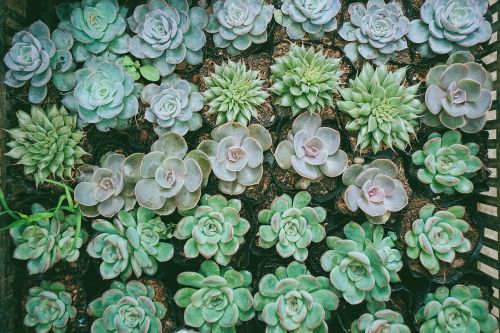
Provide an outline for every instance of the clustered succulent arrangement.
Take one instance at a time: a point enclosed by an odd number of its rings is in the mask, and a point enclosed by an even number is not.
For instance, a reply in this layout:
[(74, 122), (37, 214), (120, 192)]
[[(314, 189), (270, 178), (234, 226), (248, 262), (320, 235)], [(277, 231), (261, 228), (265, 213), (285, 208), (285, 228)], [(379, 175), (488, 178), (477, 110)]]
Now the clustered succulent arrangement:
[(409, 327), (404, 323), (404, 319), (402, 315), (395, 311), (388, 309), (382, 309), (372, 313), (366, 313), (362, 315), (356, 320), (351, 324), (350, 328), (352, 333), (356, 333), (387, 332), (392, 332), (390, 331), (405, 333), (410, 333), (411, 331)]

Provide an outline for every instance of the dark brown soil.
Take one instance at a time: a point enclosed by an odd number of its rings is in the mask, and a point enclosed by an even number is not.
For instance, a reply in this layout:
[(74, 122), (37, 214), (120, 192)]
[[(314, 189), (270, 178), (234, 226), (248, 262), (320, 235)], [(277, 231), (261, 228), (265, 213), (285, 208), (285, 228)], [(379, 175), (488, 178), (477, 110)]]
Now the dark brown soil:
[(253, 201), (259, 202), (269, 200), (268, 194), (272, 181), (272, 174), (270, 168), (265, 163), (264, 170), (262, 178), (259, 183), (259, 184), (247, 187), (242, 195), (244, 197)]

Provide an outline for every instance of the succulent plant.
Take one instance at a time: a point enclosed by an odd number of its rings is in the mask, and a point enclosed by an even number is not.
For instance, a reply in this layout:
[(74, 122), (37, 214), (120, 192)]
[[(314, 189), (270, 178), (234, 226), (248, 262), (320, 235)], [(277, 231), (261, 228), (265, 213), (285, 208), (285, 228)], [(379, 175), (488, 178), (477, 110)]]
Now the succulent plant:
[(151, 81), (155, 82), (160, 80), (160, 74), (159, 70), (155, 67), (151, 65), (142, 65), (139, 60), (133, 60), (130, 56), (126, 55), (121, 57), (116, 60), (117, 63), (122, 65), (125, 69), (128, 74), (136, 81), (140, 79), (141, 77), (147, 80), (147, 81)]
[(247, 186), (255, 185), (259, 183), (263, 173), (263, 152), (269, 149), (273, 143), (269, 131), (262, 126), (257, 124), (252, 124), (247, 127), (239, 123), (231, 122), (214, 128), (211, 133), (211, 140), (205, 140), (198, 145), (198, 149), (206, 153), (209, 158), (213, 172), (218, 179), (218, 187), (220, 191), (226, 194), (234, 195), (243, 193)]
[(29, 289), (29, 294), (26, 301), (25, 308), (27, 313), (24, 319), (23, 324), (28, 327), (32, 327), (37, 332), (45, 332), (62, 333), (67, 332), (69, 320), (75, 318), (77, 313), (76, 309), (72, 304), (72, 299), (71, 294), (66, 291), (64, 284), (57, 282), (52, 283), (44, 280), (40, 285)]
[(406, 251), (409, 258), (414, 259), (419, 259), (421, 263), (432, 275), (436, 275), (440, 269), (440, 260), (450, 264), (454, 261), (456, 252), (461, 253), (465, 253), (471, 250), (471, 242), (464, 235), (469, 229), (469, 224), (462, 219), (465, 213), (465, 208), (462, 206), (454, 206), (449, 208), (445, 211), (438, 211), (434, 213), (435, 205), (428, 204), (420, 209), (419, 218), (413, 222), (411, 230), (407, 231), (404, 237), (405, 242), (407, 246)]
[(213, 34), (213, 41), (216, 47), (221, 48), (225, 48), (230, 55), (236, 55), (247, 49), (253, 44), (261, 44), (267, 41), (267, 28), (272, 19), (273, 13), (273, 5), (268, 3), (264, 0), (251, 0), (247, 1), (235, 0), (216, 0), (212, 6), (213, 13), (209, 17), (209, 21), (206, 27), (206, 31)]
[(133, 280), (126, 284), (120, 281), (112, 281), (110, 289), (103, 293), (102, 296), (96, 299), (89, 304), (87, 311), (90, 316), (96, 318), (91, 327), (91, 333), (121, 333), (130, 332), (153, 333), (163, 332), (161, 319), (166, 315), (167, 309), (161, 302), (155, 301), (155, 289), (153, 286), (144, 284), (139, 281)]
[(386, 147), (391, 148), (395, 147), (403, 151), (410, 142), (410, 135), (414, 135), (414, 128), (417, 124), (416, 120), (426, 111), (425, 104), (421, 103), (417, 97), (419, 84), (407, 87), (404, 83), (407, 68), (401, 68), (393, 72), (389, 72), (387, 66), (379, 66), (375, 69), (369, 64), (365, 64), (357, 77), (349, 82), (350, 87), (340, 90), (343, 100), (336, 102), (339, 110), (354, 118), (346, 124), (346, 130), (358, 133), (356, 147), (362, 150), (370, 146), (375, 154)]
[(278, 96), (277, 103), (285, 107), (290, 107), (293, 115), (294, 116), (305, 110), (312, 112), (318, 112), (324, 108), (333, 105), (333, 94), (340, 91), (339, 82), (342, 71), (340, 68), (340, 58), (332, 58), (322, 53), (321, 51), (315, 52), (313, 46), (307, 49), (303, 46), (292, 44), (288, 53), (284, 56), (277, 58), (275, 64), (271, 66), (273, 85), (270, 90)]
[(145, 112), (145, 118), (155, 125), (154, 130), (159, 135), (172, 131), (182, 136), (189, 131), (194, 131), (202, 127), (202, 117), (199, 112), (204, 107), (203, 95), (198, 92), (197, 86), (185, 80), (174, 74), (172, 74), (162, 80), (161, 85), (151, 84), (144, 87), (141, 94), (141, 98), (143, 102), (150, 105)]
[(276, 250), (281, 257), (287, 258), (293, 255), (294, 259), (301, 262), (305, 261), (308, 256), (307, 246), (312, 242), (318, 243), (324, 239), (326, 235), (325, 228), (320, 224), (326, 220), (326, 210), (321, 207), (312, 207), (308, 206), (311, 201), (311, 195), (307, 192), (303, 191), (296, 194), (293, 200), (289, 195), (285, 194), (273, 200), (270, 209), (261, 210), (258, 214), (258, 220), (262, 224), (259, 228), (259, 233), (258, 246), (264, 248), (270, 248), (276, 245)]
[(236, 253), (243, 242), (245, 234), (250, 230), (250, 224), (248, 220), (240, 216), (240, 212), (242, 205), (241, 201), (237, 199), (227, 200), (223, 195), (204, 195), (200, 201), (200, 205), (194, 210), (180, 212), (184, 216), (179, 222), (174, 233), (174, 237), (181, 240), (187, 240), (184, 246), (184, 255), (188, 258), (197, 258), (200, 254), (207, 259), (213, 258), (219, 264), (225, 266), (229, 264), (232, 255)]
[(267, 274), (258, 282), (259, 290), (254, 297), (254, 307), (259, 313), (258, 318), (267, 324), (266, 332), (302, 332), (311, 333), (328, 332), (328, 327), (326, 323), (331, 317), (331, 312), (337, 309), (339, 304), (339, 299), (332, 290), (328, 278), (321, 276), (315, 277), (309, 272), (304, 264), (294, 261), (286, 267), (279, 267), (275, 270), (275, 274)]
[(355, 333), (389, 332), (412, 333), (408, 326), (404, 324), (404, 319), (402, 315), (398, 312), (388, 309), (382, 309), (372, 313), (366, 313), (362, 315), (356, 320), (351, 324), (351, 328), (350, 332)]
[(221, 65), (215, 65), (214, 73), (204, 79), (207, 90), (203, 93), (206, 101), (209, 106), (209, 114), (213, 114), (217, 115), (216, 125), (220, 125), (229, 122), (238, 122), (247, 126), (251, 118), (258, 119), (258, 113), (257, 108), (265, 101), (269, 94), (263, 90), (263, 81), (258, 78), (259, 71), (247, 70), (245, 63), (230, 61)]
[(346, 240), (335, 236), (327, 237), (327, 245), (330, 249), (323, 254), (320, 261), (323, 269), (330, 273), (330, 280), (337, 293), (341, 294), (349, 304), (359, 304), (365, 300), (383, 302), (388, 301), (391, 293), (390, 283), (401, 281), (397, 273), (402, 267), (401, 254), (395, 247), (397, 238), (395, 232), (389, 232), (385, 238), (383, 226), (377, 226), (367, 222), (360, 225), (354, 222), (350, 222), (343, 228)]
[(441, 286), (436, 289), (434, 293), (428, 293), (423, 304), (418, 310), (416, 316), (417, 322), (421, 324), (419, 332), (424, 333), (453, 332), (492, 333), (498, 331), (498, 321), (493, 315), (489, 313), (489, 306), (488, 301), (483, 299), (481, 289), (476, 286), (472, 285), (467, 286), (459, 284), (449, 289), (445, 286)]
[(359, 208), (365, 213), (366, 217), (371, 223), (380, 224), (384, 224), (390, 218), (391, 212), (397, 212), (403, 209), (408, 203), (408, 196), (404, 187), (400, 180), (397, 179), (399, 173), (397, 167), (391, 160), (385, 159), (378, 159), (368, 164), (363, 165), (356, 164), (349, 166), (344, 173), (342, 177), (342, 181), (347, 187), (342, 196), (349, 210), (355, 213)]
[(147, 4), (142, 4), (136, 7), (132, 16), (128, 18), (129, 27), (136, 34), (130, 39), (129, 52), (139, 59), (151, 59), (154, 66), (159, 70), (161, 75), (165, 76), (173, 72), (178, 64), (185, 63), (192, 65), (197, 65), (203, 62), (203, 48), (206, 42), (206, 38), (203, 30), (208, 22), (208, 16), (202, 8), (198, 7), (188, 8), (191, 1), (183, 0), (148, 0)]
[(198, 329), (202, 332), (231, 332), (236, 333), (236, 326), (253, 318), (255, 313), (251, 291), (252, 274), (247, 270), (239, 271), (234, 270), (230, 267), (219, 267), (214, 261), (205, 261), (201, 264), (200, 272), (181, 272), (177, 278), (178, 283), (188, 287), (179, 289), (174, 296), (174, 300), (179, 307), (184, 308), (184, 321), (187, 325)]
[(174, 250), (172, 245), (162, 241), (167, 239), (167, 227), (153, 211), (140, 207), (132, 212), (120, 211), (112, 223), (106, 220), (98, 219), (92, 223), (92, 227), (98, 232), (87, 247), (87, 251), (91, 257), (104, 260), (99, 267), (103, 279), (111, 279), (119, 276), (124, 280), (128, 279), (133, 272), (138, 279), (144, 273), (148, 275), (154, 275), (157, 271), (159, 262), (165, 262), (173, 258)]
[(492, 34), (492, 26), (484, 17), (488, 9), (488, 0), (461, 0), (457, 1), (443, 0), (427, 0), (420, 6), (420, 19), (413, 20), (410, 24), (409, 32), (407, 36), (409, 40), (417, 45), (420, 54), (425, 57), (432, 57), (436, 54), (447, 54), (454, 51), (465, 50), (478, 44), (489, 41)]
[(474, 62), (474, 56), (469, 52), (458, 52), (451, 55), (445, 64), (436, 66), (429, 70), (426, 80), (427, 88), (425, 96), (425, 102), (429, 111), (422, 118), (422, 122), (427, 125), (433, 127), (443, 126), (450, 129), (459, 129), (467, 133), (479, 132), (484, 126), (486, 122), (486, 113), (491, 108), (493, 97), (493, 88), (491, 76), (483, 66)]
[(339, 132), (331, 128), (325, 127), (321, 127), (321, 118), (318, 114), (312, 113), (303, 113), (293, 121), (291, 132), (288, 133), (287, 139), (280, 142), (277, 147), (275, 153), (275, 159), (280, 168), (285, 170), (294, 169), (292, 170), (303, 178), (295, 185), (300, 188), (305, 189), (313, 182), (321, 181), (325, 177), (335, 177), (341, 175), (347, 167), (348, 161), (347, 154), (340, 148), (340, 136)]
[(128, 42), (130, 38), (125, 32), (126, 28), (126, 23), (125, 18), (128, 9), (119, 5), (118, 0), (82, 0), (81, 2), (71, 3), (62, 3), (56, 7), (56, 13), (61, 22), (59, 23), (58, 28), (65, 30), (72, 34), (75, 42), (71, 50), (74, 58), (78, 62), (83, 62), (89, 59), (94, 55), (102, 55), (106, 53), (119, 54), (124, 54), (128, 52)]
[(461, 135), (459, 131), (447, 131), (442, 136), (438, 133), (433, 133), (429, 135), (428, 140), (424, 145), (422, 150), (415, 151), (412, 156), (413, 164), (424, 167), (417, 171), (417, 177), (422, 183), (430, 185), (431, 190), (435, 193), (439, 193), (452, 194), (456, 192), (463, 193), (469, 193), (473, 191), (474, 185), (469, 179), (475, 176), (476, 172), (482, 168), (483, 164), (481, 160), (476, 155), (479, 150), (479, 146), (475, 143), (462, 144)]

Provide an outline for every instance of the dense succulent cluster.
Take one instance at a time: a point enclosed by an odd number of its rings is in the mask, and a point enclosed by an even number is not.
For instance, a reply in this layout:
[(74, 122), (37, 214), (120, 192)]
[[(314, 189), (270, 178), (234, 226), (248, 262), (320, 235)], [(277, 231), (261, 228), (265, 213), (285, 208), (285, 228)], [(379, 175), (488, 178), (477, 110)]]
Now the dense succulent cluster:
[(350, 327), (352, 333), (365, 333), (384, 332), (388, 332), (411, 333), (410, 329), (404, 322), (403, 316), (398, 312), (388, 309), (383, 309), (370, 313), (365, 313), (352, 323)]
[(422, 150), (415, 151), (412, 156), (413, 164), (424, 167), (417, 171), (417, 176), (420, 181), (425, 184), (429, 184), (431, 189), (435, 193), (439, 193), (452, 194), (456, 192), (463, 193), (469, 193), (473, 191), (474, 185), (469, 179), (475, 176), (476, 172), (482, 168), (483, 164), (481, 160), (476, 156), (479, 150), (478, 144), (472, 143), (462, 144), (461, 135), (459, 131), (447, 131), (442, 136), (438, 133), (432, 133), (424, 145)]
[(202, 332), (221, 332), (236, 333), (236, 326), (253, 318), (255, 313), (251, 291), (252, 276), (250, 272), (245, 270), (241, 271), (234, 270), (230, 267), (219, 267), (214, 261), (204, 261), (201, 265), (199, 273), (193, 272), (181, 272), (177, 278), (178, 283), (188, 287), (179, 289), (173, 298), (179, 307), (184, 308), (184, 321), (187, 325), (198, 329)]

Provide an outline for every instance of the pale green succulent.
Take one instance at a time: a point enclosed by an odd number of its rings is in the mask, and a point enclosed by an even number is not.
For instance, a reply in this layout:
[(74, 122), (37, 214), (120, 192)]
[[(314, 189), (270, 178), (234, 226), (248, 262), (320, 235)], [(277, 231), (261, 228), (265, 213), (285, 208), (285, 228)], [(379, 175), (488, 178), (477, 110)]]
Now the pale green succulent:
[(253, 318), (255, 313), (251, 291), (252, 276), (250, 272), (245, 270), (239, 271), (234, 270), (230, 267), (219, 267), (214, 261), (204, 261), (201, 265), (199, 273), (193, 272), (183, 272), (178, 275), (177, 282), (188, 287), (179, 289), (174, 296), (174, 300), (179, 307), (184, 308), (184, 324), (198, 329), (200, 333), (223, 332), (236, 333), (236, 327)]
[(404, 322), (403, 316), (398, 312), (388, 309), (381, 309), (373, 313), (369, 312), (362, 315), (356, 320), (351, 323), (351, 333), (371, 333), (378, 332), (383, 333), (388, 332), (411, 333), (410, 329)]
[(217, 115), (216, 125), (220, 125), (229, 122), (238, 122), (246, 126), (250, 123), (251, 118), (258, 119), (258, 113), (257, 108), (263, 104), (269, 94), (263, 90), (263, 81), (258, 78), (259, 71), (248, 70), (244, 63), (230, 61), (221, 65), (215, 65), (214, 73), (204, 79), (207, 90), (203, 93), (206, 101), (209, 106), (209, 114), (213, 114)]
[(463, 333), (467, 332), (474, 333), (493, 333), (498, 331), (498, 319), (489, 313), (489, 306), (488, 301), (484, 299), (480, 288), (473, 285), (464, 285), (458, 284), (449, 289), (445, 286), (438, 287), (433, 293), (428, 293), (423, 304), (418, 310), (416, 314), (417, 323), (420, 324), (419, 333), (431, 333), (452, 332)]
[(184, 255), (188, 258), (197, 258), (200, 254), (206, 259), (212, 258), (220, 265), (228, 265), (231, 260), (231, 256), (235, 254), (243, 243), (245, 234), (250, 230), (250, 224), (248, 220), (240, 216), (242, 204), (240, 200), (236, 199), (227, 200), (223, 195), (204, 195), (200, 201), (200, 206), (194, 210), (181, 212), (184, 216), (177, 225), (176, 229), (174, 233), (174, 237), (181, 240), (187, 240), (184, 246)]
[(259, 228), (259, 235), (258, 246), (264, 248), (270, 248), (276, 245), (276, 250), (281, 257), (287, 258), (293, 255), (294, 259), (301, 262), (305, 261), (308, 256), (308, 252), (307, 247), (313, 242), (317, 243), (323, 240), (326, 235), (325, 228), (320, 224), (326, 220), (326, 210), (321, 207), (312, 207), (308, 206), (311, 201), (311, 195), (307, 192), (303, 191), (296, 194), (293, 199), (285, 193), (272, 201), (270, 209), (261, 210), (258, 214), (258, 220), (262, 224)]
[(438, 133), (433, 133), (429, 135), (428, 140), (424, 145), (422, 150), (415, 151), (412, 156), (413, 164), (424, 167), (417, 171), (417, 176), (420, 181), (425, 184), (429, 184), (431, 189), (435, 193), (439, 193), (452, 194), (456, 192), (463, 193), (469, 193), (473, 191), (475, 185), (468, 179), (475, 176), (477, 172), (483, 167), (483, 163), (476, 155), (479, 150), (479, 146), (475, 143), (462, 144), (461, 135), (459, 131), (447, 131), (442, 136)]
[(328, 278), (321, 276), (315, 277), (309, 272), (304, 264), (294, 261), (286, 267), (278, 267), (274, 274), (266, 274), (258, 284), (259, 290), (254, 297), (254, 307), (259, 313), (257, 317), (267, 325), (266, 332), (321, 333), (328, 333), (327, 321), (332, 317), (332, 312), (338, 308), (339, 300), (331, 288)]
[(159, 70), (155, 67), (151, 65), (142, 65), (139, 60), (133, 60), (130, 56), (126, 55), (119, 58), (115, 61), (124, 67), (127, 73), (136, 81), (140, 79), (141, 77), (148, 81), (152, 81), (154, 82), (160, 80), (160, 75)]
[(332, 58), (326, 55), (321, 51), (315, 52), (313, 46), (307, 49), (303, 46), (292, 44), (288, 53), (284, 56), (277, 58), (275, 64), (271, 66), (272, 75), (271, 79), (274, 83), (270, 90), (278, 96), (277, 101), (281, 106), (290, 107), (294, 116), (304, 111), (314, 112), (318, 112), (325, 108), (333, 105), (333, 94), (339, 92), (340, 88), (339, 84), (342, 71), (340, 68), (340, 58)]

